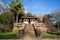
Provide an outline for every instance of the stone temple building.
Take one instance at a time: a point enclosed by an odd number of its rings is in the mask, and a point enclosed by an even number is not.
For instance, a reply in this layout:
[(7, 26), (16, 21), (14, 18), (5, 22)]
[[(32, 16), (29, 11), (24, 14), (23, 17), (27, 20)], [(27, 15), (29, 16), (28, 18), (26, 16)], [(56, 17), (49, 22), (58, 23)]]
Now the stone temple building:
[[(31, 31), (34, 35), (33, 31), (35, 31), (36, 33), (36, 29), (41, 31), (42, 32), (53, 32), (53, 34), (56, 30), (56, 29), (51, 23), (47, 16), (48, 15), (41, 15), (37, 16), (30, 14), (26, 14), (20, 18), (18, 23), (14, 23), (14, 28), (16, 28), (16, 27), (20, 30), (25, 29), (23, 30), (27, 32)], [(39, 32), (37, 32), (37, 33), (38, 33)]]

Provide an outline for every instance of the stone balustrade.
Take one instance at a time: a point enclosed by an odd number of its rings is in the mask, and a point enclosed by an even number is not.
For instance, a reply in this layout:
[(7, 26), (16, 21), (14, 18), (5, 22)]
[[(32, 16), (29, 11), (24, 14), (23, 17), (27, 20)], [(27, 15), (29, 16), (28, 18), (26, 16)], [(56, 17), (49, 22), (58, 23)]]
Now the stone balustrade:
[(14, 27), (17, 27), (18, 29), (19, 30), (24, 29), (25, 25), (26, 24), (18, 23), (14, 23)]
[(44, 23), (37, 23), (35, 24), (34, 25), (35, 29), (38, 29), (42, 31), (42, 32), (46, 32), (48, 29)]

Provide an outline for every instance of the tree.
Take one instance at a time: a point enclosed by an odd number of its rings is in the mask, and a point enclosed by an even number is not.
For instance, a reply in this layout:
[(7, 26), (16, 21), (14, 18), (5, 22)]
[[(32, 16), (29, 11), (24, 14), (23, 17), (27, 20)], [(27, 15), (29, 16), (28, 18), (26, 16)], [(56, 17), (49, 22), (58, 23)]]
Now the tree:
[(57, 27), (59, 31), (59, 29), (60, 25), (59, 25), (60, 23), (60, 9), (56, 9), (52, 11), (50, 15), (52, 17), (49, 17), (54, 24), (55, 25), (57, 25), (59, 27)]
[(57, 21), (58, 29), (59, 31), (59, 27), (60, 19), (60, 12), (55, 11), (57, 12), (54, 13), (54, 17), (55, 17)]
[(1, 13), (0, 16), (0, 31), (3, 32), (7, 32), (12, 31), (14, 21), (14, 17), (12, 13), (8, 12), (4, 11), (6, 12)]
[(24, 11), (24, 7), (21, 3), (22, 0), (12, 0), (11, 5), (10, 3), (11, 8), (11, 12), (14, 13), (16, 20), (16, 24), (18, 21), (18, 16), (20, 13), (20, 16), (23, 15)]

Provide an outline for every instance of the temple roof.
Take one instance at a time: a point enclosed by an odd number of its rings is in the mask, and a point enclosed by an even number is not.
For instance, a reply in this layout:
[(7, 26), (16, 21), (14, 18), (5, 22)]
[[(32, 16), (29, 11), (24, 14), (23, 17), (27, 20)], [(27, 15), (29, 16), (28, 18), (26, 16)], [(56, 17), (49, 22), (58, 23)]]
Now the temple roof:
[(29, 14), (26, 14), (20, 18), (36, 18), (38, 17), (31, 15), (33, 14), (27, 13)]

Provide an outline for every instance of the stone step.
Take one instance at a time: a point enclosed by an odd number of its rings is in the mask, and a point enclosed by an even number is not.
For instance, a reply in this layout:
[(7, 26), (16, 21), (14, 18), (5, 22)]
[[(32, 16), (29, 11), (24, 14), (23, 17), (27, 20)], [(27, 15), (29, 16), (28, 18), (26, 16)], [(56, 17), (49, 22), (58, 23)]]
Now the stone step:
[(34, 29), (32, 25), (33, 24), (26, 24), (25, 30), (23, 31), (25, 31), (24, 36), (25, 37), (35, 37), (35, 34)]

